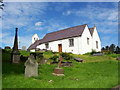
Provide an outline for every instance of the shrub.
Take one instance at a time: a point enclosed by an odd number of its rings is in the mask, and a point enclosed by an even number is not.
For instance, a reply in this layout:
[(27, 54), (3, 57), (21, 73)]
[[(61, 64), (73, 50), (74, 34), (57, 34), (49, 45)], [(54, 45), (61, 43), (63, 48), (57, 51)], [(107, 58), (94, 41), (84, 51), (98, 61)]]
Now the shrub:
[(54, 55), (54, 56), (49, 59), (51, 59), (55, 62), (57, 59), (58, 58), (60, 57), (56, 55)]
[(98, 53), (96, 51), (96, 50), (92, 49), (91, 55)]
[(108, 55), (110, 55), (112, 53), (109, 51), (105, 53)]
[(82, 54), (85, 55), (91, 55), (91, 52), (87, 52), (89, 53)]
[(72, 56), (67, 53), (62, 53), (60, 54), (65, 60), (69, 60), (73, 58)]

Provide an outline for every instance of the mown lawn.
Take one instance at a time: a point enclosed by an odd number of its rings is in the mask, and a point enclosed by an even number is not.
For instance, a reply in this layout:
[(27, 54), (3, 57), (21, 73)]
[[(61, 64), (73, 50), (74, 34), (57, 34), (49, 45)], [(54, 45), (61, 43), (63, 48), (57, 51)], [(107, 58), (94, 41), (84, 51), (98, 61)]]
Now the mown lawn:
[[(5, 88), (111, 88), (117, 85), (118, 85), (118, 63), (114, 58), (107, 55), (103, 56), (95, 56), (95, 57), (87, 55), (76, 55), (72, 54), (73, 57), (79, 57), (83, 59), (85, 61), (82, 63), (80, 63), (73, 61), (73, 67), (62, 67), (64, 70), (64, 75), (66, 75), (62, 77), (60, 76), (55, 76), (51, 74), (54, 72), (54, 68), (58, 66), (57, 65), (43, 64), (42, 63), (39, 67), (39, 76), (37, 77), (24, 78), (24, 65), (23, 63), (19, 64), (11, 64), (8, 62), (3, 62), (2, 65), (2, 87)], [(48, 58), (54, 55), (50, 52), (44, 52), (44, 57), (47, 58)], [(53, 80), (53, 83), (49, 83), (50, 80)]]

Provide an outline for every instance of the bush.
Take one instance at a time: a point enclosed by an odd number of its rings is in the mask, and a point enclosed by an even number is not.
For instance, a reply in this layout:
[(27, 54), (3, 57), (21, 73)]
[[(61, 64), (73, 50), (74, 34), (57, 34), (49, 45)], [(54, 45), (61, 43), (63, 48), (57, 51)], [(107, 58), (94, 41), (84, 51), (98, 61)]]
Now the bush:
[(54, 61), (54, 63), (57, 59), (58, 58), (60, 57), (56, 55), (55, 55), (49, 59), (55, 60)]
[(82, 54), (85, 55), (91, 55), (91, 52), (87, 52), (89, 53)]
[(96, 50), (92, 49), (91, 55), (98, 53), (96, 51)]
[(69, 60), (73, 58), (72, 56), (67, 53), (62, 53), (60, 54), (65, 60)]

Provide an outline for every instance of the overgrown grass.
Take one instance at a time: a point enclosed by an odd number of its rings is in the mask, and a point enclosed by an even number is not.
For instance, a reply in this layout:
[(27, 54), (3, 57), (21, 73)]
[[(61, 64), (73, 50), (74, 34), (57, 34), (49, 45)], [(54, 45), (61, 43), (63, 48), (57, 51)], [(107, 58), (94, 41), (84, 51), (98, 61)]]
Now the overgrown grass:
[[(10, 64), (10, 62), (3, 62), (2, 65), (2, 87), (5, 88), (111, 88), (117, 85), (118, 85), (118, 62), (116, 61), (116, 57), (112, 56), (114, 57), (108, 55), (100, 56), (83, 55), (69, 54), (72, 55), (74, 57), (78, 57), (84, 60), (84, 62), (83, 63), (79, 63), (73, 60), (72, 59), (73, 67), (62, 67), (64, 70), (64, 75), (66, 76), (60, 77), (52, 75), (53, 71), (54, 73), (54, 68), (58, 67), (56, 66), (58, 65), (42, 64), (40, 65), (38, 70), (39, 76), (37, 77), (24, 78), (24, 69), (25, 68), (23, 63), (17, 64)], [(55, 55), (51, 52), (44, 52), (44, 58), (48, 59)], [(21, 51), (21, 55), (25, 56), (29, 55), (29, 52)], [(6, 57), (4, 56), (3, 55), (4, 59), (10, 59), (10, 57)], [(49, 83), (50, 80), (53, 80), (53, 83)], [(5, 54), (6, 53), (2, 54), (5, 55)], [(8, 54), (7, 54), (8, 56), (10, 55)], [(57, 54), (59, 54), (58, 52)]]
[[(2, 76), (3, 74), (2, 79), (3, 79), (2, 84), (3, 88), (111, 88), (117, 85), (118, 83), (118, 63), (114, 61), (105, 61), (101, 62), (95, 62), (83, 63), (73, 62), (73, 67), (62, 67), (64, 70), (64, 75), (66, 76), (60, 77), (52, 75), (53, 71), (54, 73), (54, 68), (58, 66), (54, 65), (44, 64), (40, 65), (39, 70), (39, 76), (37, 77), (25, 78), (24, 75), (24, 65), (22, 64), (18, 65), (12, 64), (12, 65), (8, 63), (3, 63), (3, 72)], [(50, 83), (47, 81), (52, 80), (53, 80), (53, 83)]]

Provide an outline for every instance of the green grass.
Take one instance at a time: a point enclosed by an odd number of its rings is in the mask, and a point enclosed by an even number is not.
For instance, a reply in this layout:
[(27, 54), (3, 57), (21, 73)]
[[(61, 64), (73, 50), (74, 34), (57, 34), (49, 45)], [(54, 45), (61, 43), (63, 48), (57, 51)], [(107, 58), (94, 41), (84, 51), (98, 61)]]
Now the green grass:
[[(79, 63), (73, 60), (72, 59), (73, 65), (73, 67), (62, 67), (64, 70), (64, 75), (66, 75), (62, 77), (58, 76), (51, 75), (54, 71), (54, 68), (58, 67), (56, 66), (58, 65), (42, 64), (40, 65), (38, 71), (39, 76), (37, 77), (24, 78), (24, 65), (23, 63), (17, 64), (11, 64), (8, 62), (3, 62), (2, 65), (2, 87), (5, 88), (111, 88), (117, 85), (118, 85), (118, 62), (117, 62), (115, 57), (112, 57), (108, 55), (100, 56), (81, 55), (69, 54), (72, 55), (74, 57), (79, 57), (83, 59), (84, 61), (83, 63)], [(44, 58), (48, 59), (54, 55), (52, 52), (44, 52)], [(25, 52), (22, 52), (22, 55), (28, 55), (28, 51), (27, 54)], [(53, 80), (53, 83), (49, 83), (50, 80)]]
[[(18, 65), (12, 64), (12, 65), (8, 63), (3, 63), (3, 70), (2, 79), (3, 79), (2, 83), (2, 87), (5, 88), (111, 88), (117, 85), (118, 85), (118, 63), (115, 61), (105, 61), (101, 62), (95, 62), (83, 63), (73, 62), (73, 67), (62, 67), (64, 70), (64, 77), (60, 77), (52, 75), (53, 71), (54, 73), (54, 68), (58, 66), (54, 65), (44, 64), (40, 65), (39, 70), (39, 76), (37, 77), (25, 78), (24, 75), (24, 64), (16, 64)], [(49, 80), (53, 80), (53, 83), (50, 83), (48, 82)], [(79, 80), (76, 80), (77, 79)]]
[(23, 50), (20, 50), (20, 55), (27, 56), (31, 55), (29, 54), (31, 53)]

